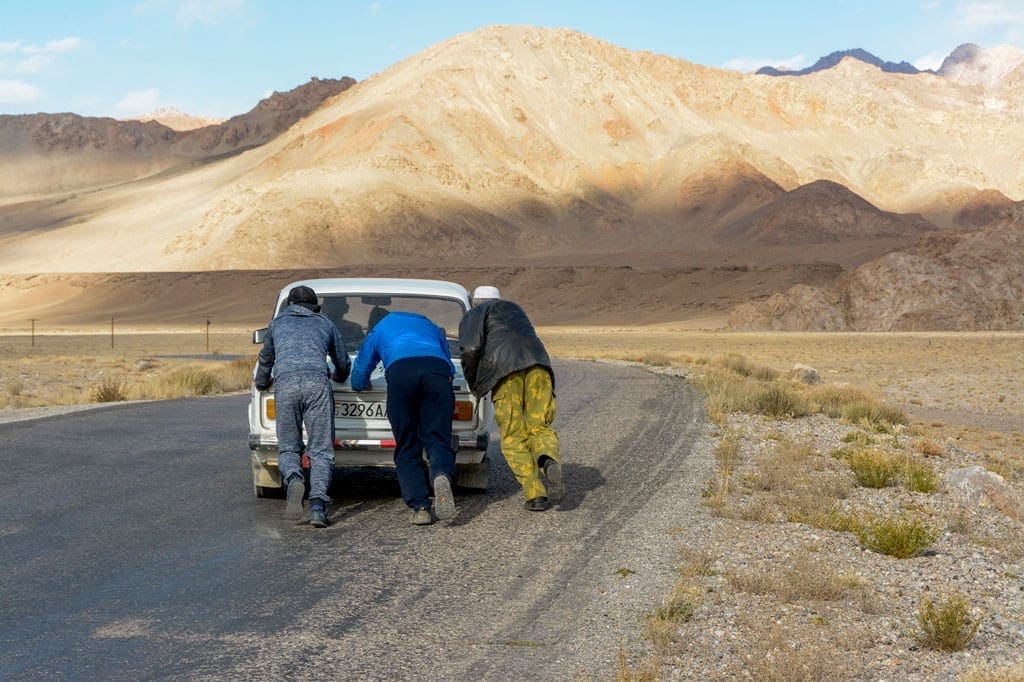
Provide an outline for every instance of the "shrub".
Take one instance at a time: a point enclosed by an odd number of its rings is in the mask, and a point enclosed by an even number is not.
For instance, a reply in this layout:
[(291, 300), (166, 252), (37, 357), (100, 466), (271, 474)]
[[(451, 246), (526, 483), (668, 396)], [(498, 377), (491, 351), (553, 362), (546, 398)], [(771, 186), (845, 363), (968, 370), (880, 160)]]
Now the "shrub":
[(969, 600), (964, 595), (953, 595), (936, 603), (931, 598), (925, 598), (920, 605), (918, 619), (920, 630), (914, 637), (919, 644), (928, 648), (949, 652), (964, 650), (973, 639), (981, 623), (981, 618), (971, 616)]
[(118, 377), (110, 376), (106, 376), (97, 383), (92, 389), (90, 393), (90, 397), (93, 402), (118, 402), (128, 400), (125, 383)]
[(863, 390), (847, 385), (825, 385), (816, 387), (809, 391), (808, 398), (815, 406), (817, 410), (833, 418), (842, 417), (844, 408), (849, 405), (869, 401), (870, 397)]
[(885, 430), (889, 427), (899, 424), (906, 424), (908, 420), (907, 416), (901, 409), (884, 405), (872, 400), (865, 400), (847, 404), (842, 411), (842, 416), (852, 422), (857, 423), (866, 422), (877, 429)]
[(776, 382), (762, 384), (751, 397), (751, 406), (753, 412), (776, 418), (793, 418), (808, 415), (810, 410), (807, 401), (798, 393), (794, 390)]
[(933, 493), (941, 487), (941, 480), (932, 466), (921, 460), (912, 459), (908, 457), (902, 471), (905, 486), (911, 491), (925, 493)]
[(847, 462), (857, 481), (861, 486), (869, 488), (883, 488), (893, 484), (897, 481), (899, 469), (899, 462), (895, 457), (881, 451), (868, 449), (855, 451), (847, 458)]
[(672, 360), (668, 355), (658, 352), (647, 352), (639, 358), (640, 362), (648, 365), (662, 367), (672, 365)]
[(932, 456), (940, 456), (943, 454), (944, 450), (943, 446), (929, 439), (920, 438), (913, 441), (914, 447), (923, 455), (927, 457)]
[(875, 441), (871, 435), (863, 431), (857, 430), (846, 434), (841, 438), (841, 442), (854, 445), (865, 446), (873, 445)]
[(860, 520), (854, 532), (862, 546), (872, 551), (902, 559), (917, 556), (934, 542), (940, 534), (918, 518), (902, 516), (884, 518), (872, 517)]

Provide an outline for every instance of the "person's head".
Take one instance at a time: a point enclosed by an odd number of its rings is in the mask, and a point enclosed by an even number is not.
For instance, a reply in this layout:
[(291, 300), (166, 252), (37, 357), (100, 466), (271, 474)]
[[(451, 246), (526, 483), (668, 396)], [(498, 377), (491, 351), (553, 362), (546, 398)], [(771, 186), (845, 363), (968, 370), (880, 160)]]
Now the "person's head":
[(486, 301), (493, 300), (500, 300), (500, 293), (497, 287), (486, 285), (476, 287), (471, 298), (474, 305), (478, 305)]
[(320, 312), (320, 307), (317, 301), (317, 296), (313, 289), (307, 286), (301, 285), (291, 289), (288, 294), (287, 305), (301, 305), (315, 312)]
[(367, 326), (369, 330), (372, 330), (382, 319), (388, 315), (390, 311), (380, 306), (374, 306), (369, 313)]

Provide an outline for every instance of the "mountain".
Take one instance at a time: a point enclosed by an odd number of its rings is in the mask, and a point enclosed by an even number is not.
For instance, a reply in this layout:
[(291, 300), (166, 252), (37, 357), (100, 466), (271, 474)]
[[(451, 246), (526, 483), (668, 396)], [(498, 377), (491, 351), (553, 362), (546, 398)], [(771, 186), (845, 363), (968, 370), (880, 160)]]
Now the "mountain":
[(716, 237), (721, 242), (754, 245), (797, 245), (881, 238), (907, 238), (918, 237), (937, 228), (919, 215), (903, 215), (882, 211), (841, 185), (827, 180), (819, 180), (800, 187), (777, 198), (717, 232)]
[(158, 122), (85, 117), (70, 113), (22, 115), (0, 115), (0, 155), (4, 160), (0, 173), (0, 198), (27, 195), (35, 197), (46, 194), (73, 191), (134, 180), (223, 154), (228, 154), (266, 143), (331, 97), (352, 86), (356, 81), (349, 79), (315, 79), (286, 93), (276, 93), (258, 103), (251, 111), (215, 125), (179, 131)]
[[(1024, 202), (1015, 202), (989, 214), (992, 220), (979, 228), (928, 235), (909, 247), (895, 250), (841, 275), (831, 286), (798, 285), (760, 301), (739, 304), (730, 314), (729, 325), (734, 329), (812, 330), (817, 331), (988, 330), (1024, 329), (1024, 208)], [(977, 220), (985, 212), (971, 214)]]
[(755, 72), (759, 75), (780, 76), (801, 76), (833, 68), (839, 64), (843, 59), (848, 57), (878, 68), (884, 72), (906, 74), (916, 74), (924, 72), (906, 61), (896, 63), (882, 60), (871, 53), (860, 48), (840, 51), (836, 51), (818, 59), (812, 66), (797, 70), (780, 69), (770, 66), (762, 67)]
[(938, 71), (940, 76), (968, 84), (976, 84), (991, 89), (1003, 88), (1012, 74), (1019, 85), (1024, 74), (1024, 50), (1012, 45), (1002, 45), (986, 49), (972, 43), (965, 43), (954, 49), (944, 60)]
[(154, 121), (176, 131), (185, 131), (222, 123), (226, 120), (219, 118), (195, 116), (184, 113), (173, 107), (159, 108), (152, 112), (128, 118), (123, 120), (133, 120), (143, 122)]
[[(125, 159), (149, 160), (146, 150), (98, 158), (74, 195), (50, 179), (0, 198), (0, 273), (57, 273), (310, 270), (391, 272), (429, 263), (442, 274), (468, 267), (511, 269), (510, 284), (529, 282), (569, 296), (565, 314), (611, 315), (603, 299), (585, 303), (570, 292), (624, 286), (613, 298), (651, 305), (642, 315), (679, 315), (679, 301), (716, 308), (805, 286), (812, 301), (829, 299), (843, 274), (913, 245), (924, 234), (944, 235), (996, 200), (976, 199), (981, 192), (996, 192), (1014, 202), (1024, 197), (1024, 84), (995, 93), (929, 73), (907, 79), (853, 59), (802, 78), (778, 79), (706, 67), (662, 55), (626, 50), (573, 31), (499, 26), (453, 37), (331, 97), (275, 135), (275, 97), (244, 118), (182, 134), (153, 123), (130, 123), (149, 135), (169, 135), (177, 162), (161, 173), (122, 175), (133, 180), (98, 188), (95, 177)], [(699, 269), (700, 301), (673, 288), (671, 299), (650, 299), (646, 288), (669, 292), (668, 282)], [(49, 154), (70, 164), (89, 142), (53, 146)], [(1, 173), (26, 173), (32, 168), (25, 158), (5, 153)], [(977, 239), (998, 239), (979, 226)]]

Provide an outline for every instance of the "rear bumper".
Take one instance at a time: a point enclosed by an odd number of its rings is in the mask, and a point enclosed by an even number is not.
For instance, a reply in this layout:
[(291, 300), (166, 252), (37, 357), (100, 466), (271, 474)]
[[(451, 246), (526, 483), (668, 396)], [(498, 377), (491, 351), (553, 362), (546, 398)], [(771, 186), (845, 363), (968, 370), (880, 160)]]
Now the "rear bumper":
[[(369, 439), (336, 440), (334, 451), (336, 467), (394, 467), (394, 441)], [(456, 443), (456, 464), (477, 464), (483, 461), (489, 443), (489, 434), (485, 432), (453, 435), (453, 447)], [(254, 466), (269, 467), (277, 467), (278, 454), (276, 441), (263, 440), (257, 435), (249, 435), (249, 446)]]

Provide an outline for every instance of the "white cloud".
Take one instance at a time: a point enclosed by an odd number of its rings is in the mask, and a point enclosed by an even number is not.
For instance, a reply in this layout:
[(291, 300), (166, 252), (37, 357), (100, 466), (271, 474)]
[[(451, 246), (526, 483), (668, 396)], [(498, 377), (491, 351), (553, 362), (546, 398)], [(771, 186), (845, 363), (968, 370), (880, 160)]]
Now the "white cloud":
[(6, 54), (14, 52), (18, 49), (21, 44), (21, 41), (8, 41), (4, 42), (0, 42), (0, 54)]
[(0, 81), (0, 104), (20, 104), (29, 103), (38, 100), (43, 92), (39, 88), (21, 81)]
[(218, 23), (226, 17), (242, 10), (245, 5), (245, 0), (181, 0), (177, 4), (175, 15), (178, 23), (186, 28), (194, 24), (210, 25)]
[(741, 57), (730, 60), (722, 64), (722, 68), (747, 72), (753, 72), (764, 66), (771, 66), (780, 69), (793, 70), (797, 70), (811, 64), (804, 54), (798, 54), (791, 57), (782, 59), (766, 58)]
[(21, 49), (23, 53), (30, 54), (52, 54), (65, 53), (81, 47), (83, 43), (82, 38), (75, 36), (70, 36), (64, 38), (51, 40), (44, 45), (28, 45)]
[(380, 2), (375, 0), (375, 1), (369, 3), (367, 8), (366, 13), (371, 14), (378, 14), (380, 10), (381, 4)]
[(976, 32), (990, 32), (994, 40), (1015, 42), (1024, 38), (1024, 4), (1017, 0), (965, 0), (958, 3), (955, 10), (955, 23), (960, 28)]
[(41, 71), (47, 66), (54, 61), (55, 57), (51, 54), (37, 54), (17, 63), (13, 69), (13, 73), (18, 74), (33, 73), (37, 73)]
[(129, 92), (115, 105), (115, 109), (119, 112), (124, 114), (133, 115), (147, 113), (159, 108), (160, 96), (160, 90), (153, 88), (145, 90)]
[(921, 56), (912, 62), (915, 67), (921, 70), (938, 70), (947, 55), (946, 53), (938, 52), (931, 52)]

